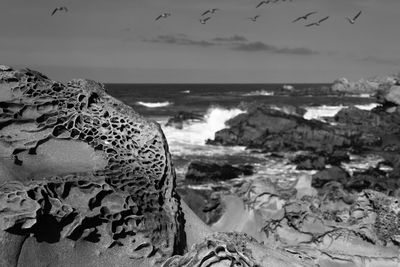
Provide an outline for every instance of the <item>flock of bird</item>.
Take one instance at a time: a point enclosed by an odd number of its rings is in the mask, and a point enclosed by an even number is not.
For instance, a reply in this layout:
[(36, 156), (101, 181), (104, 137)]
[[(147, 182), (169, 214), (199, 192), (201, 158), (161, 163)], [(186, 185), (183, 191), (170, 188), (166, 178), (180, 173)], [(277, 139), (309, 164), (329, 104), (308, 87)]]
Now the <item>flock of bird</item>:
[[(212, 8), (205, 11), (200, 15), (199, 21), (201, 24), (205, 24), (211, 19), (213, 14), (214, 14), (221, 9), (216, 8)], [(276, 3), (280, 1), (288, 1), (292, 2), (294, 0), (262, 0), (255, 6), (256, 10), (264, 5), (272, 4)], [(326, 16), (318, 20), (304, 25), (306, 26), (304, 27), (319, 26), (323, 22), (329, 19), (329, 16)], [(292, 23), (294, 23), (302, 20), (307, 21), (309, 17), (317, 13), (318, 12), (314, 11), (308, 13), (293, 20)], [(350, 24), (354, 24), (358, 18), (362, 13), (360, 10), (354, 17), (345, 17)], [(165, 11), (155, 18), (155, 22), (161, 19), (165, 19), (171, 16), (172, 14)], [(51, 16), (55, 15), (56, 13), (61, 11), (68, 12), (68, 8), (64, 6), (55, 8), (52, 12)], [(247, 19), (253, 21), (251, 22), (256, 22), (260, 15), (256, 15)]]
[[(220, 10), (217, 8), (214, 8), (207, 10), (201, 14), (199, 21), (202, 24), (206, 24), (209, 19), (210, 21), (211, 17), (211, 16), (204, 17), (206, 16), (204, 15), (211, 15), (215, 13)], [(306, 24), (305, 23), (305, 27), (318, 26), (320, 26), (322, 22), (323, 22), (329, 19), (329, 15), (324, 17), (316, 21)], [(287, 1), (285, 0), (263, 0), (257, 4), (255, 8), (259, 8), (265, 5), (272, 4), (276, 3), (280, 1)], [(310, 16), (315, 14), (318, 12), (314, 11), (308, 13), (293, 20), (292, 23), (298, 22), (298, 21), (302, 20), (307, 21)], [(359, 16), (361, 15), (362, 11), (359, 11), (355, 16), (351, 18), (349, 17), (345, 17), (348, 21), (349, 23), (354, 24)], [(156, 21), (162, 18), (167, 18), (172, 15), (170, 14), (172, 13), (162, 13), (155, 19)], [(246, 18), (255, 23), (260, 16), (261, 15), (254, 15), (256, 16)], [(287, 0), (292, 2), (294, 0)]]

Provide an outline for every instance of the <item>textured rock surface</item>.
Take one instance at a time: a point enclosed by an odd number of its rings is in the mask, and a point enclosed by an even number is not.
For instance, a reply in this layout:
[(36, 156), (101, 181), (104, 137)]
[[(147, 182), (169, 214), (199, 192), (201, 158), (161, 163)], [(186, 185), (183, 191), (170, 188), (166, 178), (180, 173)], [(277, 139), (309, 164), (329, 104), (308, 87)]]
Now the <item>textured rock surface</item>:
[(365, 190), (360, 193), (352, 193), (345, 190), (341, 184), (334, 182), (327, 183), (317, 194), (310, 186), (311, 182), (301, 179), (289, 186), (271, 182), (264, 178), (257, 181), (247, 181), (237, 193), (244, 200), (245, 208), (236, 208), (235, 213), (244, 213), (241, 220), (230, 220), (230, 225), (252, 225), (252, 228), (243, 228), (245, 233), (252, 235), (256, 234), (267, 246), (291, 252), (303, 260), (302, 263), (324, 267), (339, 266), (357, 266), (364, 267), (399, 266), (400, 262), (398, 236), (399, 228), (399, 198), (389, 197), (385, 194), (370, 190)]
[(0, 67), (0, 74), (0, 207), (0, 229), (4, 231), (0, 236), (1, 247), (9, 250), (0, 254), (3, 266), (26, 266), (152, 266), (185, 248), (185, 240), (183, 228), (183, 219), (174, 187), (175, 177), (166, 141), (159, 126), (142, 118), (129, 107), (106, 94), (102, 85), (89, 80), (74, 80), (65, 85), (53, 81), (41, 74), (31, 70), (15, 71), (8, 67)]
[(163, 267), (180, 267), (199, 266), (222, 267), (238, 266), (253, 267), (260, 266), (277, 267), (286, 266), (291, 267), (310, 266), (318, 266), (309, 260), (303, 259), (300, 253), (296, 255), (284, 249), (270, 248), (260, 245), (256, 240), (244, 234), (234, 233), (218, 233), (209, 237), (201, 243), (194, 245), (188, 253), (183, 256), (177, 256), (170, 259), (164, 263)]
[(331, 87), (333, 92), (339, 92), (345, 94), (368, 94), (372, 95), (376, 93), (380, 90), (391, 86), (399, 82), (400, 74), (392, 74), (394, 75), (373, 77), (366, 79), (362, 79), (356, 82), (352, 82), (345, 78), (341, 78), (334, 81)]
[(251, 147), (260, 148), (269, 151), (287, 151), (308, 150), (327, 153), (333, 153), (334, 149), (351, 146), (353, 136), (353, 132), (335, 128), (318, 121), (309, 121), (297, 116), (286, 114), (280, 111), (271, 109), (267, 106), (262, 105), (252, 108), (248, 112), (239, 115), (228, 122), (229, 128), (216, 132), (214, 140), (209, 140), (209, 144), (234, 145), (241, 145)]

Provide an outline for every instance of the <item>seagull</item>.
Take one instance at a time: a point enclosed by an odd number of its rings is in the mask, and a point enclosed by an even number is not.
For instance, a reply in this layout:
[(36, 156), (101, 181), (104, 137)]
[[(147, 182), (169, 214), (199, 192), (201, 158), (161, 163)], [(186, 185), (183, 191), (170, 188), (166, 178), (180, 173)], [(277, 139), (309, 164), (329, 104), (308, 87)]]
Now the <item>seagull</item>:
[(219, 11), (219, 9), (217, 8), (213, 8), (208, 10), (207, 9), (204, 13), (203, 12), (201, 16), (203, 16), (209, 13), (213, 14), (217, 11)]
[(294, 23), (302, 19), (307, 20), (309, 16), (314, 14), (318, 12), (314, 11), (312, 12), (310, 12), (306, 14), (303, 16), (299, 17), (292, 21), (292, 23)]
[(260, 18), (260, 15), (259, 15), (257, 15), (253, 17), (249, 17), (248, 19), (254, 22), (256, 22), (259, 16)]
[(52, 17), (57, 11), (63, 11), (68, 12), (68, 8), (64, 6), (60, 7), (55, 8), (51, 14)]
[(199, 19), (199, 20), (201, 24), (206, 24), (206, 23), (210, 18), (211, 20), (211, 17), (207, 17), (203, 19)]
[(306, 27), (315, 26), (320, 26), (320, 22), (321, 23), (329, 18), (329, 16), (326, 17), (321, 19), (317, 22), (312, 23), (305, 25)]
[(345, 18), (350, 22), (348, 23), (355, 24), (356, 19), (361, 15), (362, 11), (360, 11), (353, 17), (355, 18), (351, 18), (347, 17)]
[(264, 1), (264, 0), (260, 2), (256, 7), (257, 8), (261, 7), (263, 4), (267, 4), (270, 3), (270, 0)]
[(163, 13), (159, 15), (155, 20), (156, 21), (162, 18), (166, 18), (172, 15), (170, 14), (172, 13)]

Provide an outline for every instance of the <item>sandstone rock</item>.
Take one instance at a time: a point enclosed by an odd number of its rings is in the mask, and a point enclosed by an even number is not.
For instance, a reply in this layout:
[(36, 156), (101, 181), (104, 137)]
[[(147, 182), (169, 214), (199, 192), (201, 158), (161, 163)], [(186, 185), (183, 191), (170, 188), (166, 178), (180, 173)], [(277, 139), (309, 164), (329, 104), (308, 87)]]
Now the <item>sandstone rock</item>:
[(311, 266), (317, 266), (311, 259), (303, 258), (303, 254), (300, 252), (289, 251), (284, 249), (268, 247), (263, 246), (254, 239), (244, 234), (236, 233), (218, 233), (209, 237), (201, 243), (193, 246), (189, 252), (183, 256), (177, 256), (170, 259), (164, 263), (163, 267), (208, 266), (212, 267), (223, 266), (261, 266), (276, 267), (285, 266), (290, 267)]
[(0, 175), (2, 183), (0, 187), (0, 230), (5, 231), (0, 237), (0, 244), (11, 250), (8, 254), (2, 252), (0, 262), (15, 262), (15, 256), (21, 266), (152, 266), (185, 249), (183, 217), (175, 190), (175, 176), (165, 138), (158, 124), (145, 120), (128, 106), (106, 94), (101, 84), (86, 80), (74, 80), (65, 85), (51, 80), (39, 73), (31, 70), (14, 71), (3, 66), (0, 70)]

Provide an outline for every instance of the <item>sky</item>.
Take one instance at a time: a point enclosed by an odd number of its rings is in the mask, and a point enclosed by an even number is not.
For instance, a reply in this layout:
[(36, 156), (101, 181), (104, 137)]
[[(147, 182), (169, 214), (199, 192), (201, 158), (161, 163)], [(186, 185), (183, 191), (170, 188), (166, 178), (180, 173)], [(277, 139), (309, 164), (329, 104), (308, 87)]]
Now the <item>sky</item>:
[[(0, 13), (0, 64), (21, 68), (26, 67), (40, 71), (56, 80), (67, 81), (73, 78), (87, 78), (110, 83), (329, 83), (340, 77), (346, 77), (352, 80), (399, 72), (400, 62), (400, 0), (281, 0), (277, 3), (264, 5), (256, 9), (259, 0), (34, 0), (2, 0)], [(312, 11), (318, 12), (307, 19), (308, 24), (326, 16), (330, 17), (318, 27), (306, 27), (303, 21), (292, 23), (293, 19)], [(209, 8), (220, 8), (204, 25), (199, 22), (202, 13)], [(354, 25), (346, 21), (345, 16), (353, 17), (359, 10), (363, 12)], [(65, 5), (69, 10), (51, 15), (52, 9)], [(156, 16), (164, 12), (172, 13), (170, 17), (155, 21)], [(247, 19), (256, 15), (260, 15), (256, 22)]]

